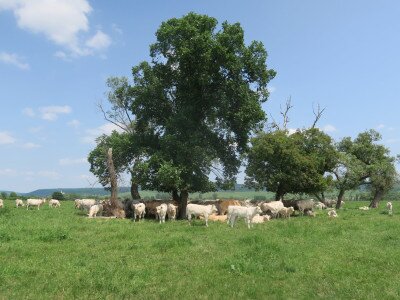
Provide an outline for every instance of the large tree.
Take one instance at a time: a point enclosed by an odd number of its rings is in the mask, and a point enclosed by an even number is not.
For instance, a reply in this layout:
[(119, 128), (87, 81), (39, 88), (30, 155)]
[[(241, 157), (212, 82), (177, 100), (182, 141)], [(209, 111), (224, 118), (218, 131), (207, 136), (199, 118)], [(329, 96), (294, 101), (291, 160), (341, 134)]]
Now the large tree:
[(277, 200), (283, 198), (286, 193), (298, 193), (317, 194), (326, 190), (331, 181), (331, 177), (325, 176), (327, 172), (332, 170), (336, 164), (337, 154), (333, 145), (331, 138), (317, 128), (311, 128), (304, 130), (299, 130), (292, 134), (285, 130), (278, 130), (267, 132), (262, 132), (252, 139), (252, 146), (248, 156), (248, 163), (246, 171), (246, 184), (251, 187), (260, 188), (264, 188), (275, 193)]
[(261, 42), (253, 41), (247, 46), (244, 41), (244, 32), (239, 23), (231, 24), (225, 22), (219, 27), (216, 19), (205, 15), (190, 13), (181, 18), (174, 18), (162, 23), (156, 34), (156, 42), (150, 46), (151, 61), (141, 63), (133, 68), (133, 79), (132, 93), (134, 100), (131, 109), (136, 118), (136, 130), (142, 144), (147, 149), (148, 159), (135, 166), (136, 173), (140, 179), (140, 184), (144, 187), (172, 193), (173, 199), (179, 202), (181, 218), (185, 215), (189, 192), (204, 192), (213, 190), (217, 186), (208, 177), (213, 171), (220, 183), (233, 182), (241, 164), (240, 155), (246, 152), (250, 134), (260, 128), (266, 116), (260, 105), (268, 99), (267, 83), (275, 76), (275, 72), (266, 66), (267, 52)]

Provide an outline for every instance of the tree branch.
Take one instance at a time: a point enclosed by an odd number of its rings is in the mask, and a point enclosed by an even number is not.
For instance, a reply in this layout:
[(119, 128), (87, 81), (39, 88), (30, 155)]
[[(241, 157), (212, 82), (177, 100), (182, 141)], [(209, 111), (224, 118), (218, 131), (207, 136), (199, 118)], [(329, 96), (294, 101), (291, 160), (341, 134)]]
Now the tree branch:
[(315, 128), (315, 127), (317, 123), (321, 117), (323, 113), (326, 108), (321, 109), (320, 105), (318, 103), (317, 107), (317, 111), (316, 112), (313, 104), (313, 113), (315, 117), (314, 121), (311, 127), (311, 128)]

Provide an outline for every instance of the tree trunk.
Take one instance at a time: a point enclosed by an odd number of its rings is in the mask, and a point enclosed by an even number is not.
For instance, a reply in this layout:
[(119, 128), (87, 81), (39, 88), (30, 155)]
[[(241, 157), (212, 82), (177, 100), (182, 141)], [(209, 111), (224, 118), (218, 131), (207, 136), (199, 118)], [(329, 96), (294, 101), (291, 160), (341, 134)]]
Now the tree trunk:
[(377, 208), (379, 203), (382, 198), (384, 194), (385, 193), (381, 190), (376, 190), (374, 194), (374, 197), (369, 206), (371, 208)]
[(275, 195), (275, 201), (283, 200), (283, 197), (285, 193), (284, 192), (281, 186), (282, 185), (279, 185)]
[(134, 183), (136, 182), (131, 181), (131, 186), (130, 190), (131, 196), (133, 200), (140, 199), (141, 199), (138, 189), (138, 184)]
[(185, 219), (186, 217), (186, 209), (188, 202), (188, 198), (189, 194), (187, 190), (182, 190), (179, 197), (178, 207), (179, 213), (179, 219)]
[(340, 189), (338, 196), (337, 202), (336, 205), (336, 209), (339, 209), (343, 200), (345, 192), (345, 190), (344, 189)]
[(112, 148), (110, 148), (108, 149), (107, 158), (107, 162), (108, 170), (110, 175), (111, 195), (110, 201), (112, 206), (115, 207), (117, 206), (117, 197), (118, 193), (117, 180), (115, 169), (112, 156)]
[(118, 218), (123, 218), (125, 217), (125, 213), (123, 209), (121, 204), (119, 203), (117, 198), (118, 194), (117, 178), (113, 161), (112, 154), (112, 148), (109, 148), (107, 154), (107, 165), (110, 176), (111, 193), (110, 202), (103, 205), (103, 209), (106, 214), (114, 216)]

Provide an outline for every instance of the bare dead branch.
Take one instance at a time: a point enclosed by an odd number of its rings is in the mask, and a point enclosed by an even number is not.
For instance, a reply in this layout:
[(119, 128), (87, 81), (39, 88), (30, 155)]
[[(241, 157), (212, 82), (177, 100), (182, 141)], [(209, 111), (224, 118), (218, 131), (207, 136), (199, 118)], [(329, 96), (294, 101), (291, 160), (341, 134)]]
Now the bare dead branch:
[(288, 115), (289, 111), (293, 106), (291, 104), (291, 95), (287, 100), (285, 106), (286, 106), (284, 111), (283, 109), (282, 111), (282, 107), (280, 106), (281, 109), (280, 114), (282, 115), (283, 119), (283, 126), (282, 126), (285, 131), (287, 129), (287, 125), (289, 121), (289, 119)]
[(129, 130), (125, 127), (123, 125), (122, 127), (120, 123), (116, 122), (113, 120), (109, 118), (108, 118), (107, 114), (103, 108), (102, 104), (100, 103), (97, 104), (97, 105), (99, 109), (100, 109), (103, 114), (104, 119), (109, 122), (115, 125), (125, 131), (127, 131)]
[(318, 103), (317, 108), (317, 112), (315, 109), (313, 104), (313, 113), (315, 117), (314, 121), (311, 127), (311, 128), (315, 128), (315, 127), (317, 123), (321, 117), (323, 113), (326, 108), (321, 109), (320, 105)]

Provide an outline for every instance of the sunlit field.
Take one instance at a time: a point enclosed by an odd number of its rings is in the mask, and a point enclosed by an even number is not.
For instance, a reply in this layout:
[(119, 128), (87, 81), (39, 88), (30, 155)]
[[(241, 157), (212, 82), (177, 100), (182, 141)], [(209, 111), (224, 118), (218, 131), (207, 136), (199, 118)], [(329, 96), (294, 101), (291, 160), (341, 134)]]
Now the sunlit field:
[(232, 229), (224, 223), (211, 223), (207, 229), (203, 220), (196, 220), (193, 227), (185, 221), (167, 222), (161, 225), (150, 219), (135, 223), (129, 220), (105, 219), (88, 219), (83, 212), (74, 209), (72, 202), (63, 202), (60, 209), (51, 209), (47, 205), (38, 210), (34, 209), (16, 208), (12, 201), (5, 201), (5, 208), (0, 209), (0, 299), (29, 299), (70, 298), (109, 299), (133, 298), (232, 299), (303, 299), (318, 298), (341, 299), (395, 299), (400, 297), (400, 261), (398, 257), (400, 246), (400, 204), (394, 202), (394, 216), (385, 214), (384, 201), (379, 209), (368, 211), (361, 211), (356, 208), (369, 204), (365, 202), (347, 202), (345, 208), (338, 211), (338, 219), (328, 219), (326, 211), (318, 211), (317, 217), (293, 217), (289, 220), (278, 219), (256, 225), (249, 231), (242, 220)]

